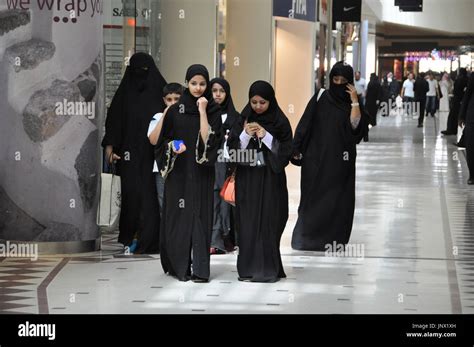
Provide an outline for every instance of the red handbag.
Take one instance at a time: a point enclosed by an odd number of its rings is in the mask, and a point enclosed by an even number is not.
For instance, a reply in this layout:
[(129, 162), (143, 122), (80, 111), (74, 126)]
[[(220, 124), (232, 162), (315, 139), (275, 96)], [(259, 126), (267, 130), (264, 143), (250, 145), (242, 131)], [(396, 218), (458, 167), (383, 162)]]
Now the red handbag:
[(235, 171), (234, 171), (231, 176), (230, 176), (226, 179), (220, 192), (220, 195), (223, 200), (233, 206), (236, 206), (235, 195)]

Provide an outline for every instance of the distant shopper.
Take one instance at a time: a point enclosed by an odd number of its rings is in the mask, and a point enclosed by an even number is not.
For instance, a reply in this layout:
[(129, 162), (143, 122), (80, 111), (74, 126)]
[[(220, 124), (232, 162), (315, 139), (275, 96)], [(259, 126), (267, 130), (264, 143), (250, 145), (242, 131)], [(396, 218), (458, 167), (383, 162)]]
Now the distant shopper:
[(427, 93), (429, 90), (429, 86), (424, 73), (420, 73), (416, 79), (414, 84), (415, 100), (416, 101), (419, 114), (418, 121), (418, 128), (422, 128), (424, 122)]
[(450, 96), (452, 93), (453, 85), (452, 81), (449, 76), (449, 74), (445, 72), (442, 76), (441, 83), (440, 81), (440, 86), (442, 97), (440, 101), (440, 112), (449, 112), (450, 110)]
[(383, 90), (377, 75), (375, 73), (371, 73), (370, 81), (367, 87), (365, 108), (368, 115), (369, 115), (370, 123), (372, 126), (376, 126), (377, 122), (377, 114), (381, 103), (383, 99)]
[[(385, 96), (385, 102), (389, 103), (390, 107), (388, 107), (388, 113), (389, 113), (391, 109), (396, 107), (396, 99), (398, 96), (400, 92), (400, 86), (399, 82), (395, 79), (392, 72), (389, 72), (384, 79), (382, 87), (383, 87)], [(389, 114), (383, 114), (383, 116), (389, 116)]]
[(438, 83), (436, 79), (434, 78), (434, 74), (431, 72), (429, 72), (427, 78), (428, 76), (427, 80), (429, 88), (428, 92), (426, 94), (426, 108), (427, 116), (431, 114), (431, 117), (435, 117), (437, 106), (436, 108), (437, 99), (439, 99)]
[(469, 172), (469, 176), (468, 185), (474, 185), (474, 73), (471, 73), (469, 80), (467, 89), (462, 101), (462, 104), (459, 116), (460, 120), (460, 124), (462, 127), (465, 123), (465, 135), (466, 155)]
[(459, 74), (454, 83), (453, 95), (452, 106), (448, 118), (447, 125), (447, 129), (441, 132), (442, 134), (447, 135), (456, 135), (458, 130), (458, 118), (462, 102), (468, 82), (467, 71), (464, 67), (459, 70)]
[[(401, 96), (403, 100), (404, 108), (409, 111), (411, 111), (413, 102), (415, 99), (414, 86), (414, 82), (415, 82), (413, 73), (409, 73), (406, 80), (404, 81), (401, 93)], [(411, 113), (407, 115), (411, 116)]]
[(361, 75), (360, 71), (357, 71), (355, 74), (354, 86), (355, 86), (359, 98), (365, 106), (365, 100), (366, 94), (367, 84), (365, 79), (361, 77)]

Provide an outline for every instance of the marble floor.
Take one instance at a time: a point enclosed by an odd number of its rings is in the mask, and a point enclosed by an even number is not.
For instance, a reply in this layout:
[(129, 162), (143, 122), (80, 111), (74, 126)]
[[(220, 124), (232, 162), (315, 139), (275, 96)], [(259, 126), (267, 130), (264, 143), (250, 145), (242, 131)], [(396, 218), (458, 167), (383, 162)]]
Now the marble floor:
[(291, 233), (295, 223), (299, 196), (299, 168), (288, 166), (290, 201), (290, 216), (281, 244), (283, 262), (288, 278), (272, 284), (238, 282), (236, 270), (236, 254), (214, 255), (211, 261), (211, 282), (206, 284), (176, 281), (163, 273), (158, 256), (124, 256), (115, 234), (103, 234), (102, 251), (85, 254), (44, 256), (36, 261), (14, 258), (0, 259), (0, 313), (48, 313), (52, 314), (93, 313), (145, 314), (168, 313), (222, 313), (231, 314), (254, 313), (324, 313), (330, 314), (375, 313), (415, 314), (428, 313), (474, 313), (474, 187), (465, 185), (468, 177), (464, 153), (453, 146), (454, 137), (443, 138), (439, 133), (446, 123), (446, 113), (427, 120), (423, 129), (416, 128), (417, 121), (405, 115), (394, 115), (379, 119), (379, 125), (371, 130), (369, 142), (358, 146), (356, 208), (351, 243), (357, 247), (358, 252), (346, 257), (328, 257), (324, 253), (295, 251), (290, 248)]

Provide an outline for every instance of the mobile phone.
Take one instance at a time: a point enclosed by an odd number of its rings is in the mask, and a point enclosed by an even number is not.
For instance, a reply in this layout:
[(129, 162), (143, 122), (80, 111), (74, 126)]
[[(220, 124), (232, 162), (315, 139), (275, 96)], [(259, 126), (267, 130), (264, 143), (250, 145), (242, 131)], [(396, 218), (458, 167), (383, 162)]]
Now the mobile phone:
[(179, 151), (181, 143), (182, 144), (184, 144), (184, 141), (182, 140), (175, 140), (174, 139), (173, 144), (175, 151)]

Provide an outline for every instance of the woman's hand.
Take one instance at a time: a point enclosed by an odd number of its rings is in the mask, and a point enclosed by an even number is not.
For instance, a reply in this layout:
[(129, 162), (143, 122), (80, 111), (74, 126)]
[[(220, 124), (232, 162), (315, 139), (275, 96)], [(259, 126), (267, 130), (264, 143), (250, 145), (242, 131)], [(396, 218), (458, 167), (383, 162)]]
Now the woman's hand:
[(110, 159), (109, 161), (111, 165), (113, 163), (116, 161), (121, 159), (121, 157), (114, 153), (112, 153), (113, 154), (109, 157)]
[(208, 100), (204, 97), (200, 97), (197, 101), (197, 104), (199, 111), (201, 114), (206, 112), (206, 109), (208, 104)]
[(356, 87), (355, 89), (354, 85), (349, 84), (348, 83), (346, 92), (350, 95), (351, 101), (353, 103), (358, 103), (358, 97)]
[(254, 123), (248, 123), (245, 121), (244, 125), (244, 129), (246, 133), (250, 136), (254, 136), (258, 129), (258, 124)]
[(111, 164), (115, 162), (116, 161), (121, 159), (121, 157), (114, 153), (113, 152), (113, 147), (109, 145), (109, 146), (106, 147), (106, 157), (108, 160), (109, 164)]
[(266, 130), (264, 128), (257, 124), (258, 128), (256, 132), (257, 137), (260, 138), (264, 138), (266, 134)]

